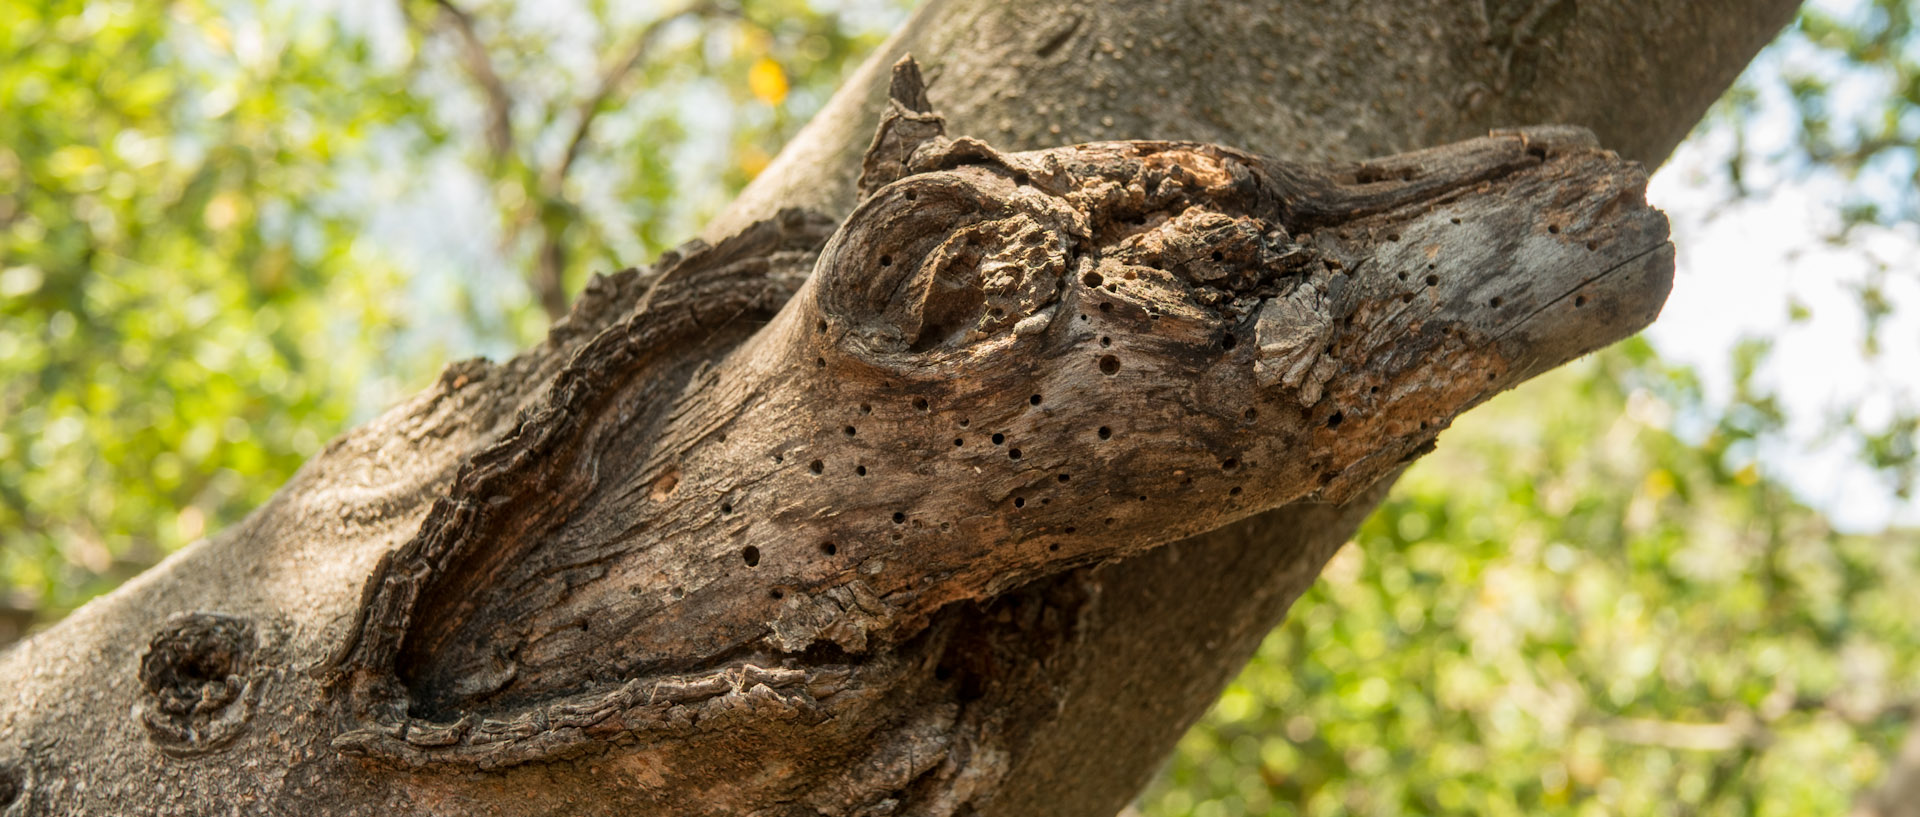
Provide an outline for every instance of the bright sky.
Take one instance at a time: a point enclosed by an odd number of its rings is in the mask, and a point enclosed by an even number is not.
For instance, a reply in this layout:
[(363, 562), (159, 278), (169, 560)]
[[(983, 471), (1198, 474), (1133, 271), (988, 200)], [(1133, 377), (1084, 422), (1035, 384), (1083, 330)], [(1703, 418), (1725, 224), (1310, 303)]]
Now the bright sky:
[[(1920, 237), (1912, 230), (1860, 230), (1843, 247), (1826, 241), (1840, 227), (1839, 206), (1849, 192), (1874, 180), (1847, 180), (1832, 173), (1809, 173), (1767, 162), (1750, 163), (1745, 174), (1752, 197), (1731, 204), (1724, 163), (1736, 134), (1723, 128), (1699, 134), (1681, 147), (1653, 179), (1648, 198), (1672, 217), (1679, 268), (1673, 295), (1648, 336), (1666, 359), (1695, 367), (1716, 404), (1732, 393), (1731, 351), (1744, 337), (1774, 338), (1773, 353), (1758, 375), (1759, 385), (1777, 395), (1790, 419), (1786, 439), (1764, 443), (1757, 457), (1761, 470), (1828, 514), (1838, 528), (1854, 531), (1920, 525), (1920, 501), (1898, 499), (1885, 479), (1860, 463), (1853, 443), (1828, 431), (1830, 418), (1853, 409), (1856, 424), (1869, 429), (1885, 428), (1896, 405), (1920, 403)], [(1796, 117), (1779, 83), (1765, 78), (1784, 70), (1815, 71), (1836, 81), (1844, 109), (1860, 108), (1887, 93), (1871, 80), (1822, 59), (1808, 47), (1772, 49), (1750, 70), (1764, 91), (1758, 113), (1743, 133), (1750, 153), (1761, 158), (1788, 151)], [(1863, 353), (1866, 325), (1856, 289), (1877, 275), (1895, 310), (1881, 330), (1879, 356), (1870, 359)], [(1797, 323), (1789, 314), (1794, 302), (1811, 314)], [(1817, 3), (1843, 13), (1860, 3)]]

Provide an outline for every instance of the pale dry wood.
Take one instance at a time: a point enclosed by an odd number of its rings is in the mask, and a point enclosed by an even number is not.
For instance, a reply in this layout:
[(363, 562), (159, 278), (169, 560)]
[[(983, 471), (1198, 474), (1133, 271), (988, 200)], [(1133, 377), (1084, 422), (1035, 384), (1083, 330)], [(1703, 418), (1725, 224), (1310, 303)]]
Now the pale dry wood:
[[(997, 669), (957, 669), (930, 685), (901, 668), (928, 661), (916, 639), (947, 645), (958, 633), (931, 623), (958, 602), (982, 602), (1078, 566), (1119, 558), (1289, 502), (1345, 500), (1426, 449), (1455, 414), (1516, 382), (1638, 329), (1656, 314), (1672, 274), (1664, 218), (1643, 203), (1644, 175), (1573, 128), (1531, 129), (1354, 166), (1318, 168), (1193, 143), (1123, 142), (1003, 155), (976, 140), (944, 138), (911, 65), (903, 64), (868, 165), (869, 194), (823, 249), (811, 275), (789, 302), (754, 260), (782, 240), (804, 251), (808, 232), (771, 222), (670, 265), (632, 315), (582, 347), (516, 431), (466, 465), (413, 540), (374, 570), (356, 634), (330, 670), (346, 723), (335, 749), (395, 766), (492, 768), (576, 756), (627, 739), (665, 756), (748, 701), (761, 717), (844, 733), (874, 745), (893, 745), (893, 688), (933, 689), (962, 704), (968, 683), (1007, 684)], [(963, 735), (983, 761), (908, 770), (917, 786), (1002, 775), (1020, 732), (967, 722), (980, 707), (962, 707), (943, 732), (906, 743), (914, 757), (952, 759)], [(808, 752), (786, 758), (762, 797), (825, 803), (848, 793), (806, 771)], [(737, 348), (717, 354), (687, 340), (787, 306)], [(699, 808), (684, 786), (632, 802), (684, 812)]]

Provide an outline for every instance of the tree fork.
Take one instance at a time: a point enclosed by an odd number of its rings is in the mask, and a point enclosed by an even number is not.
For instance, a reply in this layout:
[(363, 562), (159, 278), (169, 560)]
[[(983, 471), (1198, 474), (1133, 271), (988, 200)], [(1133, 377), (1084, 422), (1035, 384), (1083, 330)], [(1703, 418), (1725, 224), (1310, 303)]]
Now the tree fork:
[[(1422, 238), (1476, 222), (1437, 214), (1498, 193), (1521, 200), (1558, 191), (1579, 193), (1550, 207), (1501, 215), (1497, 199), (1484, 215), (1489, 223), (1547, 242), (1588, 263), (1632, 245), (1561, 240), (1568, 230), (1635, 223), (1631, 211), (1619, 222), (1593, 195), (1636, 191), (1633, 176), (1568, 130), (1498, 135), (1465, 150), (1467, 155), (1514, 163), (1484, 179), (1349, 220), (1344, 239), (1336, 226), (1289, 223), (1284, 208), (1259, 208), (1261, 182), (1217, 192), (1198, 166), (1242, 167), (1251, 180), (1285, 177), (1284, 167), (1322, 182), (1313, 189), (1348, 202), (1339, 191), (1372, 183), (1400, 189), (1421, 181), (1428, 160), (1412, 163), (1413, 179), (1396, 179), (1406, 161), (1318, 174), (1232, 150), (1193, 144), (1091, 145), (1050, 154), (1078, 181), (1138, 178), (1156, 156), (1181, 155), (1173, 185), (1193, 219), (1151, 215), (1134, 235), (1072, 230), (1076, 214), (1095, 224), (1104, 197), (1073, 199), (1048, 188), (1054, 168), (1037, 154), (997, 153), (977, 142), (914, 138), (902, 166), (917, 173), (879, 191), (847, 225), (823, 260), (813, 257), (825, 223), (793, 213), (774, 217), (772, 191), (806, 189), (790, 201), (841, 212), (853, 197), (855, 172), (847, 161), (822, 161), (808, 169), (785, 159), (727, 218), (757, 211), (770, 217), (739, 237), (693, 248), (658, 265), (659, 273), (629, 273), (596, 282), (544, 345), (504, 365), (456, 364), (430, 392), (327, 447), (271, 502), (242, 525), (188, 551), (0, 658), (0, 677), (12, 678), (20, 693), (0, 708), (0, 767), (19, 814), (139, 807), (158, 813), (199, 813), (231, 803), (258, 802), (288, 813), (601, 813), (637, 808), (690, 813), (1111, 813), (1135, 791), (1145, 774), (1377, 497), (1385, 480), (1364, 481), (1361, 474), (1388, 474), (1421, 443), (1376, 425), (1418, 403), (1453, 412), (1485, 395), (1430, 383), (1394, 412), (1326, 412), (1351, 395), (1341, 373), (1368, 359), (1362, 342), (1329, 350), (1290, 340), (1346, 332), (1345, 309), (1361, 329), (1399, 324), (1417, 338), (1437, 323), (1461, 323), (1473, 294), (1436, 281), (1432, 299), (1405, 302), (1394, 264), (1424, 263)], [(1261, 504), (1313, 496), (1352, 498), (1344, 505), (1298, 502), (1178, 546), (1155, 548), (1106, 568), (1047, 572), (1076, 564), (1061, 553), (1092, 563), (1186, 532), (1169, 519), (1143, 516), (1138, 538), (1114, 544), (1062, 528), (980, 549), (932, 548), (926, 569), (897, 565), (876, 571), (869, 584), (911, 589), (870, 597), (844, 585), (760, 583), (753, 604), (751, 583), (718, 588), (704, 607), (688, 585), (640, 569), (648, 555), (599, 546), (700, 526), (706, 514), (737, 515), (724, 496), (697, 496), (702, 471), (662, 468), (662, 453), (737, 445), (790, 426), (760, 421), (728, 432), (701, 422), (701, 412), (730, 404), (767, 408), (809, 373), (784, 364), (805, 348), (846, 376), (846, 388), (887, 386), (886, 355), (952, 355), (953, 371), (972, 377), (1032, 378), (1032, 371), (969, 371), (961, 348), (1082, 350), (1092, 360), (1082, 379), (1095, 385), (1150, 366), (1191, 373), (1233, 369), (1273, 405), (1253, 420), (1268, 437), (1288, 414), (1303, 422), (1287, 427), (1323, 460), (1303, 463), (1265, 455), (1233, 458), (1233, 469), (1275, 468), (1228, 497), (1256, 494)], [(1687, 123), (1717, 91), (1792, 6), (1783, 4), (1765, 21), (1748, 9), (1723, 31), (1688, 24), (1713, 19), (1719, 4), (1703, 3), (1661, 18), (1633, 4), (1591, 3), (1578, 13), (1620, 6), (1600, 29), (1613, 35), (1645, 23), (1661, 67), (1655, 79), (1687, 86), (1685, 94), (1646, 93), (1614, 104), (1631, 108), (1551, 118), (1600, 124), (1601, 114)], [(904, 299), (878, 298), (846, 282), (869, 281), (880, 260), (870, 252), (853, 252), (843, 269), (836, 254), (906, 237), (886, 227), (892, 213), (911, 225), (913, 211), (888, 196), (930, 182), (948, 203), (975, 200), (997, 203), (987, 217), (950, 225), (1003, 250), (1024, 247), (1007, 239), (1053, 231), (1075, 237), (1063, 243), (1079, 248), (1056, 296), (987, 282), (1042, 280), (1013, 270), (1052, 270), (1048, 254), (992, 255), (941, 240), (932, 256), (945, 261), (927, 275), (899, 275)], [(1010, 65), (1041, 51), (1107, 83), (1125, 77), (1092, 68), (1103, 36), (1148, 35), (1163, 14), (1197, 11), (1201, 5), (1112, 3), (1094, 16), (1078, 5), (936, 3), (923, 10), (900, 38), (959, 39), (999, 31), (1023, 15), (1056, 13), (1059, 26), (1032, 28), (1044, 37), (1033, 52), (1002, 52)], [(1621, 311), (1610, 319), (1598, 308), (1575, 318), (1626, 327), (1638, 305), (1610, 289), (1575, 307), (1581, 292), (1550, 280), (1506, 282), (1477, 306), (1492, 311), (1435, 340), (1495, 351), (1475, 359), (1505, 364), (1494, 379), (1522, 377), (1606, 333), (1565, 332), (1524, 319), (1520, 307), (1578, 310), (1617, 302)], [(1102, 335), (1138, 356), (1108, 376), (1099, 355), (1053, 322), (1000, 321), (991, 309), (1063, 308), (1091, 297), (1115, 305), (1108, 315), (1139, 320), (1148, 330), (1116, 325)], [(581, 619), (568, 628), (555, 613), (608, 586), (659, 589), (704, 624), (708, 639), (664, 639), (648, 654), (648, 636), (694, 631), (686, 613), (650, 616), (640, 628), (631, 619)], [(1330, 15), (1314, 36), (1367, 38), (1368, 24), (1405, 19), (1431, 36), (1407, 40), (1407, 54), (1452, 44), (1454, 8), (1417, 9), (1388, 4)], [(458, 506), (462, 484), (489, 467), (518, 478), (542, 474), (534, 459), (551, 453), (580, 467), (546, 469), (551, 490), (530, 504), (488, 493), (479, 508)], [(1220, 43), (1266, 36), (1284, 40), (1329, 11), (1291, 6), (1288, 30), (1189, 15), (1188, 24), (1218, 36), (1209, 53), (1255, 67), (1260, 49), (1220, 49)], [(726, 570), (768, 577), (777, 565), (773, 538), (753, 551), (716, 547), (690, 568), (719, 576)], [(542, 635), (517, 655), (500, 656), (467, 640), (474, 621), (510, 622)], [(860, 98), (858, 81), (786, 156), (803, 157), (834, 140), (821, 137), (862, 118), (846, 100)], [(1096, 295), (1078, 266), (1081, 258), (1128, 261), (1140, 289)], [(425, 562), (426, 571), (393, 569), (435, 529), (452, 534), (442, 554), (457, 556), (463, 580)], [(1204, 270), (1214, 249), (1196, 258), (1185, 251), (1216, 246), (1256, 259), (1247, 293), (1214, 283), (1238, 279)], [(516, 449), (503, 441), (531, 441), (550, 410), (596, 417), (589, 432), (556, 434), (545, 449)], [(973, 396), (1010, 417), (1047, 418), (1047, 397), (981, 388)], [(1254, 328), (1228, 351), (1222, 333), (1200, 356), (1190, 330), (1235, 316)], [(631, 328), (654, 336), (623, 353), (605, 328), (636, 312), (653, 316)], [(1597, 64), (1532, 75), (1535, 89), (1619, 71)], [(869, 465), (868, 476), (837, 474), (890, 506), (909, 485), (884, 484)], [(779, 542), (782, 549), (810, 547), (827, 563), (869, 539)], [(1248, 116), (1260, 138), (1212, 141), (1288, 143), (1292, 137), (1267, 112)], [(1629, 273), (1594, 279), (1613, 287), (1661, 260), (1657, 247), (1612, 268)], [(969, 116), (989, 110), (979, 92), (1018, 87), (1000, 79), (960, 87)], [(1178, 514), (1223, 522), (1244, 514), (1229, 506), (1194, 503)], [(218, 740), (163, 755), (160, 741), (193, 741), (201, 722), (218, 726)], [(994, 48), (933, 48), (951, 67), (990, 57)], [(813, 609), (841, 616), (787, 616), (786, 602), (813, 601), (840, 591), (842, 599)], [(577, 649), (600, 658), (594, 676), (550, 657)], [(1095, 92), (1071, 128), (1092, 130), (1105, 114)], [(637, 611), (660, 600), (643, 592), (628, 602), (611, 593), (605, 610)], [(488, 509), (492, 521), (473, 529), (446, 523), (445, 518)], [(766, 328), (755, 319), (797, 287), (801, 294)], [(1165, 112), (1162, 129), (1213, 119), (1183, 109)], [(1338, 441), (1342, 429), (1354, 437), (1385, 433), (1377, 451)], [(651, 504), (675, 507), (675, 513), (645, 518), (618, 512)], [(757, 640), (738, 635), (755, 619), (781, 624)], [(1490, 258), (1526, 255), (1498, 241), (1490, 248), (1465, 247)], [(1255, 311), (1234, 312), (1235, 297), (1207, 298), (1221, 291), (1252, 295)], [(811, 458), (790, 473), (827, 481), (825, 457), (816, 476)], [(487, 593), (509, 579), (533, 591), (522, 595)], [(1025, 86), (1040, 96), (1061, 85), (1050, 75)], [(905, 408), (872, 401), (873, 411), (921, 411), (908, 392)], [(1209, 480), (1226, 471), (1227, 459), (1201, 460)], [(1168, 426), (1181, 418), (1139, 412), (1142, 424)], [(1168, 65), (1195, 65), (1177, 47), (1162, 54)], [(156, 624), (173, 613), (229, 613), (223, 620), (189, 616)], [(138, 719), (126, 714), (148, 696), (159, 702)], [(1444, 361), (1414, 353), (1408, 372)], [(584, 740), (561, 732), (611, 724)], [(1309, 258), (1303, 271), (1286, 267), (1295, 249)], [(911, 412), (893, 424), (901, 435), (918, 422)], [(1431, 310), (1420, 329), (1411, 329), (1414, 308)], [(920, 554), (900, 546), (890, 561), (912, 561)], [(802, 424), (818, 433), (847, 433), (837, 425)], [(618, 720), (594, 720), (610, 704), (621, 711)], [(1578, 14), (1561, 40), (1581, 38)], [(505, 615), (499, 601), (518, 606), (532, 615)], [(912, 517), (901, 509), (901, 536), (906, 543)], [(151, 672), (142, 671), (142, 656), (161, 655)], [(1507, 96), (1526, 75), (1509, 71)], [(930, 165), (907, 168), (924, 147)], [(473, 469), (461, 476), (458, 464), (478, 453)], [(648, 310), (684, 304), (682, 316)], [(587, 367), (609, 363), (603, 383)], [(980, 297), (965, 295), (969, 268)], [(1457, 120), (1444, 128), (1471, 131), (1475, 123)], [(1205, 261), (1197, 266), (1166, 263), (1171, 257)], [(995, 506), (989, 519), (1020, 519)], [(1207, 431), (1202, 437), (1235, 441), (1239, 436)], [(945, 483), (932, 487), (953, 494), (967, 486)], [(1511, 54), (1500, 62), (1510, 68), (1528, 62)], [(818, 262), (819, 273), (803, 285), (798, 280)], [(955, 19), (971, 21), (973, 34), (963, 35)], [(1019, 207), (1003, 207), (1008, 184)], [(832, 408), (842, 414), (861, 410), (851, 402)], [(447, 498), (435, 515), (427, 514), (436, 496)], [(192, 686), (207, 706), (186, 702)], [(931, 577), (925, 590), (910, 587), (917, 577)], [(892, 549), (890, 527), (876, 546)], [(1589, 175), (1582, 168), (1611, 167), (1614, 172)], [(1616, 235), (1645, 238), (1643, 231), (1621, 229)], [(1004, 468), (1016, 463), (1002, 441)], [(742, 291), (757, 268), (762, 282)], [(1676, 38), (1689, 48), (1659, 49)], [(1654, 159), (1668, 147), (1653, 139)], [(745, 386), (769, 391), (727, 394)], [(408, 599), (407, 582), (424, 592)], [(1004, 77), (998, 66), (979, 76)], [(1505, 325), (1496, 315), (1513, 304)], [(1201, 430), (1215, 412), (1201, 411)], [(782, 420), (777, 411), (755, 419)], [(1316, 374), (1327, 359), (1332, 373)]]

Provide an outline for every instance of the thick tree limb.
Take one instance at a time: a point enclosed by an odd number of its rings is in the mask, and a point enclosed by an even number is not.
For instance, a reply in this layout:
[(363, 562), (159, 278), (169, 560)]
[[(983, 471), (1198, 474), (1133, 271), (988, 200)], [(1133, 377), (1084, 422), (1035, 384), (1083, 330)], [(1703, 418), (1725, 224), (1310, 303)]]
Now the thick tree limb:
[[(804, 284), (790, 270), (820, 244), (820, 223), (795, 213), (668, 262), (630, 315), (579, 347), (510, 433), (467, 461), (407, 544), (381, 556), (339, 650), (310, 684), (256, 653), (253, 624), (223, 616), (170, 623), (143, 659), (148, 741), (173, 754), (205, 754), (242, 742), (256, 707), (312, 710), (326, 749), (396, 769), (497, 769), (597, 755), (617, 769), (683, 768), (743, 740), (781, 772), (744, 781), (727, 768), (685, 769), (673, 785), (605, 792), (622, 809), (714, 814), (713, 786), (738, 787), (732, 802), (791, 802), (824, 814), (868, 811), (912, 788), (915, 813), (951, 814), (992, 790), (1031, 738), (1014, 714), (1056, 682), (1040, 649), (1069, 637), (1086, 588), (1048, 580), (1070, 568), (1125, 556), (1286, 503), (1348, 500), (1423, 451), (1454, 415), (1504, 387), (1640, 328), (1658, 311), (1672, 271), (1663, 218), (1643, 204), (1644, 175), (1573, 128), (1522, 131), (1359, 165), (1318, 168), (1193, 143), (1121, 142), (1012, 154), (929, 131), (911, 145), (876, 140), (903, 159), (825, 245)], [(910, 69), (901, 73), (895, 115), (923, 122)], [(849, 763), (892, 770), (874, 780), (845, 777)], [(863, 762), (821, 744), (879, 748)], [(209, 712), (166, 702), (210, 700)]]
[[(765, 257), (767, 281), (794, 281), (815, 263), (798, 216), (594, 285), (543, 346), (503, 366), (457, 365), (429, 393), (332, 445), (244, 526), (197, 547), (0, 657), (0, 677), (19, 680), (15, 699), (0, 703), (0, 769), (22, 814), (125, 809), (198, 814), (243, 801), (300, 813), (1113, 813), (1370, 504), (1399, 455), (1420, 450), (1419, 416), (1441, 417), (1577, 348), (1555, 317), (1625, 328), (1638, 319), (1631, 273), (1659, 260), (1647, 254), (1611, 275), (1519, 280), (1452, 269), (1431, 289), (1404, 264), (1453, 263), (1425, 246), (1467, 226), (1525, 239), (1466, 249), (1535, 265), (1557, 252), (1574, 268), (1612, 269), (1642, 231), (1590, 232), (1638, 222), (1633, 174), (1576, 140), (1508, 134), (1463, 151), (1475, 161), (1304, 168), (1194, 144), (1100, 145), (1053, 154), (999, 154), (963, 140), (929, 148), (917, 174), (876, 190), (798, 295), (769, 323), (701, 310), (651, 335), (678, 353), (640, 353), (604, 330)], [(1070, 26), (1024, 28), (1076, 72), (1103, 35), (1148, 31), (1167, 5), (1114, 3)], [(127, 715), (143, 700), (183, 701), (182, 686), (204, 685), (212, 711), (158, 707), (165, 716), (243, 724), (223, 745), (176, 759), (161, 751), (172, 732)], [(1094, 500), (1089, 473), (1171, 510), (1107, 540), (1063, 527), (1073, 501)], [(1198, 517), (1224, 520), (1316, 491), (1345, 505), (1301, 503), (1100, 569), (1073, 569), (1006, 590), (994, 570), (1035, 576), (1136, 549)], [(880, 445), (866, 464), (845, 456), (877, 440), (951, 442), (930, 414), (965, 407), (982, 472)], [(978, 6), (933, 5), (903, 36), (963, 31), (930, 24), (945, 14), (972, 13), (971, 53), (991, 54), (1002, 15), (1059, 13), (1052, 3)], [(238, 667), (239, 690), (258, 672), (252, 699), (209, 671), (138, 672), (154, 641), (212, 645), (231, 660), (177, 665)], [(910, 524), (937, 494), (1008, 535), (990, 549)], [(1062, 452), (1106, 463), (1097, 435), (1056, 436), (1116, 410), (1109, 440), (1150, 452), (1103, 472), (1045, 460)], [(166, 616), (192, 610), (243, 615), (254, 639), (196, 639)], [(1403, 20), (1441, 14), (1396, 3), (1345, 8), (1318, 31), (1345, 37), (1388, 7)], [(881, 264), (868, 249), (939, 231), (929, 264)], [(846, 162), (821, 161), (814, 192), (851, 201), (859, 150)], [(528, 503), (490, 492), (484, 472), (558, 480)], [(1223, 42), (1278, 36), (1238, 19), (1194, 16), (1223, 25), (1208, 53), (1241, 61)], [(955, 215), (930, 225), (900, 202), (909, 187)], [(493, 624), (521, 650), (501, 657), (463, 637)], [(721, 451), (759, 447), (765, 459), (740, 474), (720, 473)], [(1450, 359), (1495, 363), (1495, 382), (1445, 377)], [(865, 277), (886, 269), (911, 298), (876, 298)], [(956, 378), (907, 380), (897, 364), (917, 358)], [(419, 560), (435, 530), (461, 570)], [(1737, 65), (1728, 42), (1690, 51), (1704, 64)], [(1234, 495), (1220, 445), (1246, 445), (1232, 465), (1247, 480)], [(549, 409), (578, 421), (534, 446)], [(763, 500), (775, 489), (796, 501), (739, 506), (719, 486)], [(1328, 202), (1380, 205), (1330, 225)], [(553, 657), (570, 650), (605, 671), (589, 678)], [(675, 560), (655, 546), (679, 531), (689, 552)], [(1329, 326), (1335, 350), (1293, 342)], [(584, 467), (542, 469), (528, 461), (552, 454)], [(233, 701), (252, 701), (247, 716), (219, 721)], [(1272, 456), (1284, 438), (1303, 444), (1298, 456)], [(1460, 189), (1478, 162), (1499, 170)], [(478, 527), (446, 522), (459, 513), (486, 515)], [(799, 388), (834, 373), (824, 396)], [(975, 101), (989, 85), (949, 85)], [(1009, 441), (1044, 440), (1011, 459)], [(1082, 124), (1105, 115), (1092, 93)], [(769, 518), (803, 533), (771, 537)], [(1110, 378), (1100, 358), (1126, 354)], [(1073, 306), (1091, 304), (1085, 335)], [(1214, 77), (1231, 86), (1244, 61)], [(1133, 395), (1106, 407), (1089, 395)]]

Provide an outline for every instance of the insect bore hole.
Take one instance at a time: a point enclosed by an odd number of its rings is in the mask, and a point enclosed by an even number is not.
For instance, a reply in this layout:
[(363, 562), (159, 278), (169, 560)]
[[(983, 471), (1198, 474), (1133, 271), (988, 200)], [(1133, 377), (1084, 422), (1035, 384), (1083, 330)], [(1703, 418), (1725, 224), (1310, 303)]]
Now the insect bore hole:
[(761, 557), (760, 550), (755, 546), (748, 546), (742, 549), (741, 554), (743, 560), (748, 567), (756, 567), (760, 562)]

